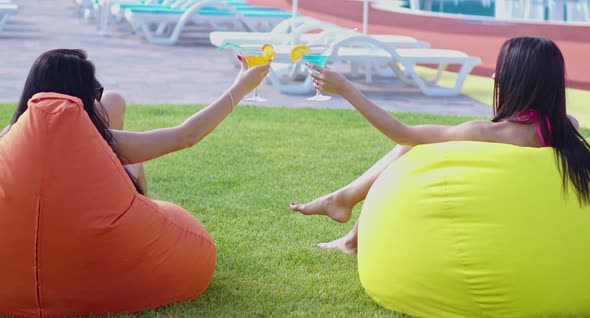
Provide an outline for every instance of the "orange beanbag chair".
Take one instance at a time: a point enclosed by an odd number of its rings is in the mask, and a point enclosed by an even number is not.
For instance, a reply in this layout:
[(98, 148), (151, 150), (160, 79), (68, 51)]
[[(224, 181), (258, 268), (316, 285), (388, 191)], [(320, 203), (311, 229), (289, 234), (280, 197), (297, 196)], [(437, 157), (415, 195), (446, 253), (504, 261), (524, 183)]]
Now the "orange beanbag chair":
[(29, 101), (29, 109), (0, 141), (0, 315), (42, 317), (134, 312), (195, 298), (207, 288), (214, 272), (216, 251), (213, 241), (199, 222), (187, 212), (174, 204), (151, 200), (138, 194), (119, 161), (92, 124), (78, 98), (52, 93), (39, 93)]

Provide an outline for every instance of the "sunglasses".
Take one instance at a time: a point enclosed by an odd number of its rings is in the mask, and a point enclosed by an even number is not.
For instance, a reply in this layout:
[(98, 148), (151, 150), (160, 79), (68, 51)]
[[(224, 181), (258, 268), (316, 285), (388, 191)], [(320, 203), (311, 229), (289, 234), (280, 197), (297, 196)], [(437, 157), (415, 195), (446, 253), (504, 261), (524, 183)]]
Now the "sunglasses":
[(104, 87), (102, 85), (99, 81), (96, 81), (96, 92), (95, 99), (98, 101), (100, 101), (102, 97), (104, 91)]

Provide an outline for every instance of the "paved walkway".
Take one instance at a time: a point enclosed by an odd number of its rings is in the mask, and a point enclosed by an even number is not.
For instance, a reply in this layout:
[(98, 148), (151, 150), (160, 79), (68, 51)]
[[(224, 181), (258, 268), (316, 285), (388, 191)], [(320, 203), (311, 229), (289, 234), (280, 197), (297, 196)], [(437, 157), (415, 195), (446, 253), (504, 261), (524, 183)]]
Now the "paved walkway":
[[(95, 23), (80, 18), (73, 0), (13, 0), (21, 6), (19, 14), (11, 18), (0, 36), (0, 102), (17, 102), (29, 69), (37, 56), (47, 50), (58, 48), (80, 48), (87, 51), (97, 70), (98, 77), (106, 88), (122, 92), (130, 103), (153, 104), (191, 104), (211, 102), (231, 84), (237, 71), (227, 57), (230, 52), (218, 53), (208, 42), (208, 34), (203, 32), (184, 39), (185, 44), (174, 46), (158, 46), (147, 43), (140, 37), (132, 34), (124, 28), (111, 26), (107, 36), (99, 35)], [(387, 110), (394, 111), (484, 116), (491, 114), (491, 108), (468, 97), (437, 98), (425, 97), (414, 89), (401, 86), (391, 79), (381, 79), (370, 85), (359, 84), (371, 99)], [(261, 84), (260, 94), (270, 100), (260, 106), (314, 107), (331, 108), (351, 108), (347, 102), (338, 97), (324, 103), (310, 102), (302, 96), (280, 94), (268, 84)]]

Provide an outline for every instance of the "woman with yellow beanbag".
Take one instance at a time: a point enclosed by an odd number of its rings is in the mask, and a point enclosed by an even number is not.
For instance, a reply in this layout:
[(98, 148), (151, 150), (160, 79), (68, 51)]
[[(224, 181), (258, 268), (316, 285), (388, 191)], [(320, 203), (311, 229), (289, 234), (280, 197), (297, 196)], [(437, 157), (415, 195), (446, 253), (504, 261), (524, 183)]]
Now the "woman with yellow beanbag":
[(577, 120), (566, 115), (564, 58), (553, 41), (542, 38), (523, 37), (508, 40), (502, 47), (496, 66), (494, 89), (494, 119), (473, 121), (456, 126), (425, 125), (407, 126), (369, 100), (340, 74), (311, 64), (317, 72), (311, 73), (316, 88), (343, 96), (378, 129), (399, 145), (355, 181), (341, 189), (306, 204), (292, 204), (291, 209), (306, 214), (324, 214), (339, 222), (348, 222), (353, 206), (367, 198), (358, 224), (343, 238), (320, 246), (359, 254), (359, 275), (367, 293), (387, 308), (423, 317), (506, 317), (570, 315), (590, 314), (590, 277), (587, 270), (590, 263), (585, 251), (590, 235), (585, 234), (590, 223), (590, 147), (577, 130)]

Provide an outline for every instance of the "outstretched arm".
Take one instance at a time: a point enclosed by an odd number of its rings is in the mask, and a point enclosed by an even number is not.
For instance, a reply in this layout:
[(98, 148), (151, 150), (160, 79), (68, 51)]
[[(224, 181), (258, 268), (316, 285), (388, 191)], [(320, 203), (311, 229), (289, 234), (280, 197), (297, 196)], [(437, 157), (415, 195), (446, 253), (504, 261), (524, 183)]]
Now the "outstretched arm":
[(496, 141), (490, 129), (493, 123), (483, 120), (466, 122), (456, 126), (434, 125), (428, 125), (408, 126), (386, 111), (371, 101), (354, 86), (350, 85), (351, 87), (343, 95), (371, 124), (392, 140), (400, 145), (413, 146), (417, 145), (450, 141), (470, 140), (471, 141)]
[(474, 141), (487, 141), (494, 142), (497, 134), (493, 134), (491, 127), (495, 124), (488, 121), (479, 120), (467, 122), (457, 126), (429, 125), (410, 126), (406, 125), (371, 101), (357, 88), (339, 73), (322, 68), (316, 65), (310, 64), (309, 66), (317, 71), (317, 73), (309, 71), (314, 80), (314, 84), (316, 88), (329, 93), (339, 94), (349, 102), (375, 127), (392, 140), (401, 145), (413, 146), (421, 144), (435, 143), (449, 141), (469, 140)]
[(183, 123), (175, 127), (166, 128), (142, 132), (134, 132), (119, 130), (112, 130), (116, 149), (121, 155), (124, 164), (143, 162), (179, 150), (193, 146), (215, 129), (245, 95), (258, 86), (269, 70), (270, 64), (258, 66), (248, 69), (246, 61), (242, 60), (242, 68), (233, 85), (214, 102), (190, 117)]

